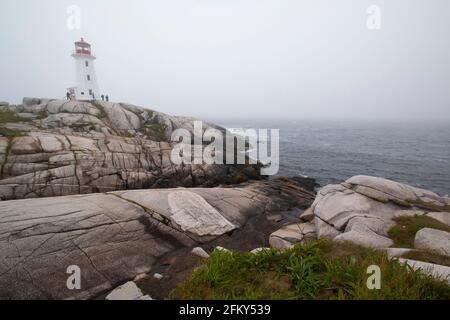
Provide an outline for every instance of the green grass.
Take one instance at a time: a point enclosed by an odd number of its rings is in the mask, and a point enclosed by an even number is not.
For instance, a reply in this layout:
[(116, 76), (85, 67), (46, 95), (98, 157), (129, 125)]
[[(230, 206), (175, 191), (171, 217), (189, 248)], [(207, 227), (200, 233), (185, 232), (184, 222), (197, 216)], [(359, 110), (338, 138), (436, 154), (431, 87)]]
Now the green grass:
[(30, 120), (26, 119), (25, 119), (19, 116), (14, 112), (10, 111), (0, 111), (0, 123), (10, 123), (25, 122)]
[(404, 248), (414, 248), (414, 240), (416, 233), (420, 230), (424, 228), (431, 228), (445, 231), (450, 232), (450, 227), (430, 217), (426, 216), (415, 216), (411, 217), (403, 217), (395, 218), (396, 225), (389, 230), (388, 233), (389, 237), (394, 241), (393, 247)]
[[(236, 299), (240, 300), (255, 299), (450, 299), (450, 288), (446, 282), (434, 279), (386, 257), (384, 253), (370, 249), (363, 248), (349, 243), (337, 243), (322, 241), (300, 245), (284, 252), (273, 249), (255, 254), (245, 253), (214, 251), (209, 259), (191, 275), (190, 279), (180, 284), (169, 296), (173, 299)], [(367, 289), (367, 267), (371, 265), (378, 265), (381, 270), (381, 290)]]

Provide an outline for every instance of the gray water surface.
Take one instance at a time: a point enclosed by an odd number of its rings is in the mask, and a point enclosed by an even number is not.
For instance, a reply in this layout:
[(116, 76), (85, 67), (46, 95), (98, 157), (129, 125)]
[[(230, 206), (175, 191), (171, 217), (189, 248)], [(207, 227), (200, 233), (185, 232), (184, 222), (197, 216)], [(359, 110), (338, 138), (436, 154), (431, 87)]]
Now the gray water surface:
[(279, 175), (290, 176), (301, 175), (315, 178), (322, 185), (343, 181), (352, 176), (362, 174), (384, 177), (419, 187), (431, 190), (441, 195), (448, 195), (450, 191), (450, 124), (444, 123), (401, 123), (391, 122), (387, 123), (364, 121), (345, 121), (279, 120), (275, 121), (263, 120), (215, 120), (216, 123), (228, 128), (275, 128), (280, 129), (280, 170)]

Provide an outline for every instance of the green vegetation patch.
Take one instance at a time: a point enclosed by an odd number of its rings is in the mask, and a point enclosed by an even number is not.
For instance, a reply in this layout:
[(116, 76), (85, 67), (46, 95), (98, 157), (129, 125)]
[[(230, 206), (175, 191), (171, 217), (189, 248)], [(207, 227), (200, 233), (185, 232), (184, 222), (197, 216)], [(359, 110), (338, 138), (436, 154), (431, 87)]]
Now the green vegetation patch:
[[(214, 251), (209, 259), (191, 275), (190, 279), (182, 283), (169, 296), (174, 299), (236, 299), (240, 300), (255, 299), (450, 299), (450, 288), (445, 281), (436, 280), (418, 271), (414, 271), (395, 260), (389, 260), (384, 253), (347, 243), (337, 243), (322, 241), (299, 245), (285, 251), (272, 249), (255, 254), (249, 253)], [(367, 283), (368, 276), (367, 268), (372, 265), (380, 266), (381, 273), (381, 289), (368, 290)]]
[(430, 217), (426, 216), (413, 216), (411, 217), (403, 217), (395, 218), (396, 225), (389, 230), (388, 233), (389, 237), (394, 241), (394, 247), (403, 248), (414, 248), (414, 240), (416, 233), (420, 230), (424, 228), (430, 228), (450, 232), (450, 227)]
[(149, 117), (149, 119), (153, 119), (154, 113), (154, 111), (149, 109), (147, 109), (145, 110)]
[(25, 122), (30, 120), (21, 117), (14, 112), (10, 111), (0, 111), (0, 123), (10, 123)]

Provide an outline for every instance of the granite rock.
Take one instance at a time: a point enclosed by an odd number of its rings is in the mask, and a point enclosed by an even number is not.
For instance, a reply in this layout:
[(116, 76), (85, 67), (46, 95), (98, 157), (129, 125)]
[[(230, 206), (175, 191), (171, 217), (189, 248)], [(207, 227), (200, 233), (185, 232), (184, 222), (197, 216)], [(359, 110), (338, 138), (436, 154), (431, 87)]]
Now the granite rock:
[[(3, 137), (0, 133), (0, 199), (5, 200), (93, 193), (127, 189), (139, 189), (169, 187), (215, 186), (221, 184), (239, 183), (250, 179), (261, 179), (259, 169), (253, 165), (240, 166), (215, 164), (185, 165), (176, 165), (170, 161), (171, 153), (175, 143), (170, 140), (171, 135), (175, 129), (186, 129), (192, 133), (194, 118), (170, 116), (150, 109), (127, 104), (98, 101), (89, 102), (24, 98), (24, 104), (7, 106), (8, 110), (27, 117), (23, 122), (1, 123), (0, 127), (9, 133)], [(225, 132), (227, 130), (203, 121), (203, 131), (211, 128)]]
[[(394, 244), (393, 240), (389, 238), (388, 231), (396, 224), (395, 219), (399, 217), (410, 217), (427, 215), (448, 225), (448, 198), (440, 196), (430, 191), (382, 178), (366, 176), (355, 176), (340, 184), (328, 185), (319, 190), (312, 206), (299, 219), (314, 221), (314, 227), (310, 230), (311, 234), (315, 234), (318, 239), (326, 238), (338, 241), (349, 241), (363, 246), (384, 249), (388, 248)], [(440, 231), (430, 231), (425, 229), (419, 232), (416, 238), (416, 246), (420, 248), (437, 249), (443, 250), (447, 253), (450, 248), (447, 237)], [(277, 247), (288, 247), (297, 242), (301, 242), (304, 236), (303, 232), (291, 227), (284, 227), (274, 233), (271, 245)]]
[[(232, 187), (114, 191), (106, 193), (4, 201), (0, 202), (0, 299), (85, 299), (94, 298), (129, 280), (150, 272), (159, 258), (176, 251), (206, 245), (219, 238), (228, 237), (231, 233), (248, 225), (250, 220), (263, 219), (272, 214), (292, 209), (297, 206), (311, 206), (313, 194), (296, 186), (295, 182), (284, 179), (274, 179), (269, 181), (256, 181)], [(70, 290), (66, 286), (68, 266), (77, 266), (81, 269), (82, 291)], [(62, 180), (77, 168), (72, 168), (67, 172), (55, 172)], [(175, 199), (181, 199), (188, 204), (184, 209)], [(199, 212), (199, 218), (195, 219), (194, 212)], [(198, 254), (199, 248), (192, 251)]]

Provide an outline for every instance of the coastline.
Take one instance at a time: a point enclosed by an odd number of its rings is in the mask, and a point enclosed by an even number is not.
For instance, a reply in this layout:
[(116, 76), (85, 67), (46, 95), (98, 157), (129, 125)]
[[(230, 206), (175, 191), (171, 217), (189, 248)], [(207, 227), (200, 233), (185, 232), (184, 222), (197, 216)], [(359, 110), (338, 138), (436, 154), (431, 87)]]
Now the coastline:
[[(202, 286), (189, 283), (200, 277), (207, 288), (213, 280), (203, 270), (235, 260), (229, 267), (243, 263), (242, 271), (249, 261), (266, 261), (273, 268), (282, 268), (277, 264), (297, 259), (301, 265), (307, 257), (329, 262), (319, 268), (334, 265), (349, 268), (348, 257), (357, 256), (363, 269), (367, 263), (380, 263), (408, 286), (417, 285), (412, 297), (407, 291), (398, 293), (400, 298), (445, 298), (450, 291), (446, 278), (450, 273), (450, 199), (427, 190), (379, 177), (359, 175), (331, 184), (319, 186), (314, 178), (274, 176), (268, 179), (259, 173), (260, 165), (206, 164), (173, 164), (169, 158), (175, 145), (169, 139), (176, 129), (193, 130), (192, 118), (170, 116), (157, 111), (122, 103), (87, 102), (26, 98), (23, 104), (0, 106), (0, 134), (2, 165), (0, 184), (0, 229), (5, 231), (0, 236), (0, 296), (12, 299), (122, 299), (141, 300), (176, 298), (189, 299), (208, 296), (197, 295)], [(296, 275), (285, 271), (283, 283), (273, 276), (273, 270), (259, 270), (264, 276), (255, 284), (251, 278), (240, 279), (259, 297), (305, 298), (303, 291), (294, 289)], [(83, 272), (83, 286), (75, 292), (67, 283), (67, 274), (73, 270)], [(360, 288), (365, 294), (352, 292), (350, 298), (374, 297), (374, 293), (361, 287), (364, 270), (359, 269), (352, 286)], [(238, 295), (233, 287), (229, 293), (218, 291), (218, 297), (234, 296), (245, 299), (246, 295)], [(349, 290), (344, 284), (336, 284), (339, 288), (328, 297), (339, 298), (339, 290)], [(419, 270), (417, 274), (409, 272), (405, 263)], [(326, 272), (311, 276), (326, 279), (330, 275)], [(224, 131), (222, 127), (208, 122), (209, 127)], [(319, 290), (312, 298), (321, 298), (325, 293)], [(273, 290), (270, 286), (286, 284)]]

